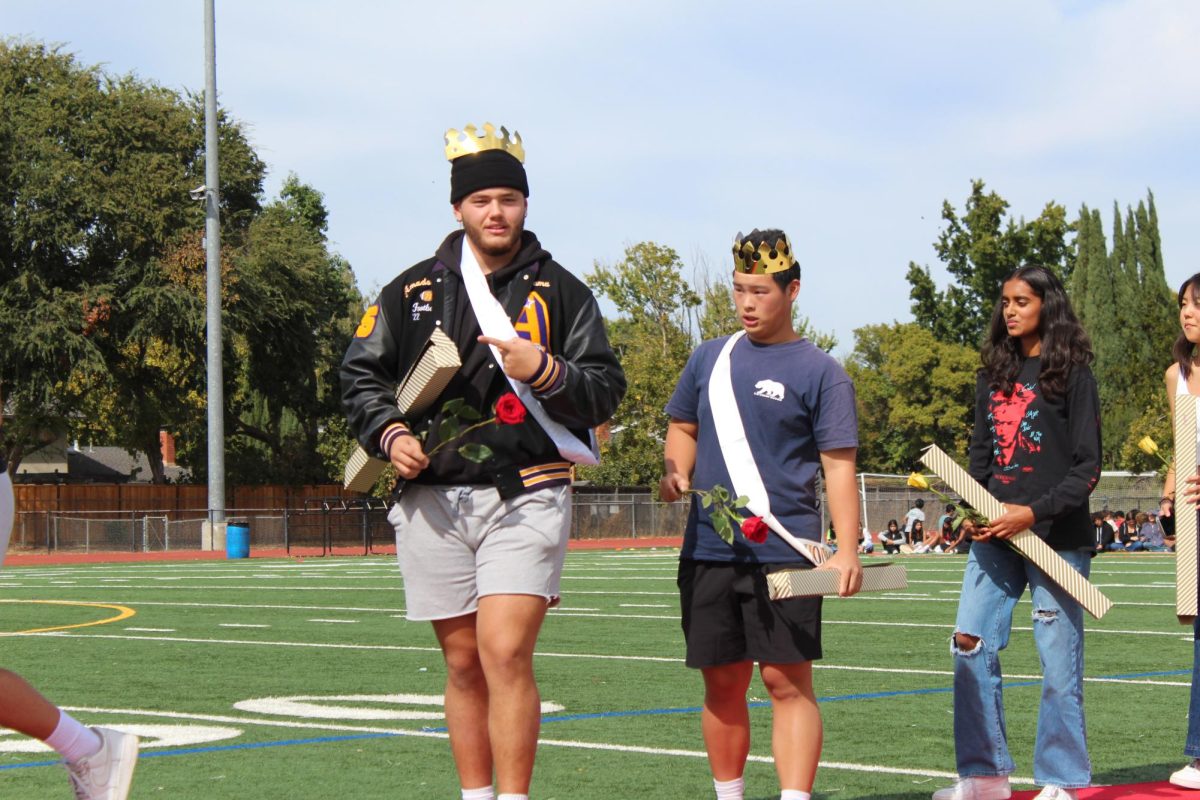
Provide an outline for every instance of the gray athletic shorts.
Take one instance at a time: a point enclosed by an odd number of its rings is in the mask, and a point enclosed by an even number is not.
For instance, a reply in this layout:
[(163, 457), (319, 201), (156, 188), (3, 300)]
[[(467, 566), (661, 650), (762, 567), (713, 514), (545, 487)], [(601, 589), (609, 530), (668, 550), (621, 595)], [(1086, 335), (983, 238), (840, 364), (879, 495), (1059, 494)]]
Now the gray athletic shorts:
[(572, 499), (570, 486), (558, 486), (531, 491), (503, 501), (495, 488), (478, 486), (432, 486), (408, 484), (387, 517), (396, 531), (397, 552), (405, 588), (408, 620), (440, 620), (466, 615), (477, 610), (479, 596), (502, 594), (541, 595), (551, 602), (559, 597), (561, 574), (570, 530)]

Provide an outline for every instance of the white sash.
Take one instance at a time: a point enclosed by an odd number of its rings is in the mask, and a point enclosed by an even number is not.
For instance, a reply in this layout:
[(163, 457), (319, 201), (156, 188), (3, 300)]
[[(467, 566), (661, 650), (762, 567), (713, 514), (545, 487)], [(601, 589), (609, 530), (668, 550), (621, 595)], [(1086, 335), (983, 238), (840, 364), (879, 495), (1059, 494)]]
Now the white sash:
[[(465, 235), (462, 242), (461, 272), (469, 300), (483, 333), (487, 336), (502, 340), (516, 338), (517, 334), (504, 308), (490, 291), (487, 282)], [(555, 444), (562, 457), (576, 464), (594, 465), (600, 463), (594, 435), (590, 434), (591, 446), (586, 445), (566, 427), (550, 418), (527, 384), (506, 375), (511, 386), (529, 412)], [(497, 365), (503, 369), (503, 358), (498, 348), (489, 345)]]
[(792, 535), (771, 513), (768, 494), (750, 448), (735, 397), (731, 376), (731, 349), (746, 334), (743, 330), (729, 337), (717, 358), (712, 370), (708, 384), (709, 403), (720, 448), (735, 496), (746, 496), (749, 500), (747, 507), (754, 515), (760, 516), (768, 527), (787, 543), (815, 565), (823, 563), (830, 556), (830, 549), (825, 545)]

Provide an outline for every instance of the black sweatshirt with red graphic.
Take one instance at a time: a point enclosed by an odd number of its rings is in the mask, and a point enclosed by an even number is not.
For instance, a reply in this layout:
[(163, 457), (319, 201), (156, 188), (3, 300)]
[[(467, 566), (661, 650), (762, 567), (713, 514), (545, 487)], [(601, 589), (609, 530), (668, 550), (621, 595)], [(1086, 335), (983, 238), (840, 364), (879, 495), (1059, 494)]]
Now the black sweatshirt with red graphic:
[(1036, 521), (1032, 529), (1057, 551), (1093, 547), (1088, 498), (1100, 475), (1101, 455), (1100, 406), (1094, 374), (1085, 364), (1071, 368), (1065, 396), (1051, 400), (1045, 396), (1038, 381), (1041, 364), (1040, 356), (1025, 359), (1009, 396), (990, 388), (987, 375), (981, 372), (977, 379), (974, 428), (969, 449), (969, 473), (1000, 501), (1030, 506)]

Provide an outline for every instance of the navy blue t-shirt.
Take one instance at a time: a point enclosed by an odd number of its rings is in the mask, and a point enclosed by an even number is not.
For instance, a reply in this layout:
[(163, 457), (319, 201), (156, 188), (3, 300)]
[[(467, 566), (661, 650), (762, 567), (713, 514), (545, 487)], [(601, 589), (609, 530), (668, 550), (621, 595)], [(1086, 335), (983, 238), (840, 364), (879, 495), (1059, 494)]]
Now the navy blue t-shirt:
[[(858, 446), (854, 388), (847, 374), (836, 360), (805, 339), (765, 346), (742, 336), (731, 351), (731, 376), (736, 400), (751, 450), (770, 499), (771, 511), (794, 537), (821, 541), (821, 520), (815, 486), (822, 451)], [(698, 424), (697, 457), (691, 487), (707, 491), (717, 483), (736, 493), (725, 467), (713, 421), (707, 389), (712, 368), (728, 337), (703, 342), (690, 357), (665, 412), (673, 418)], [(778, 563), (804, 560), (793, 548), (772, 532), (763, 544), (750, 543), (737, 531), (732, 548), (713, 531), (709, 510), (703, 509), (694, 495), (692, 499), (681, 557), (709, 561)], [(739, 515), (750, 516), (744, 508)]]

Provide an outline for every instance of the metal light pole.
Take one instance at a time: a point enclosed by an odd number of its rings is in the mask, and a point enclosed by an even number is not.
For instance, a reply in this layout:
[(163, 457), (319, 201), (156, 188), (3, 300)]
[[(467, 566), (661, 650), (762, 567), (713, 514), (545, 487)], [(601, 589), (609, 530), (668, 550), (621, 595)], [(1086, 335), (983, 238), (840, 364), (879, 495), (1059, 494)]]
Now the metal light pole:
[(214, 0), (205, 0), (205, 94), (206, 226), (205, 231), (207, 267), (207, 372), (208, 472), (208, 494), (209, 522), (214, 532), (223, 531), (225, 516), (224, 401), (223, 390), (219, 205), (218, 146), (215, 52), (215, 21)]

